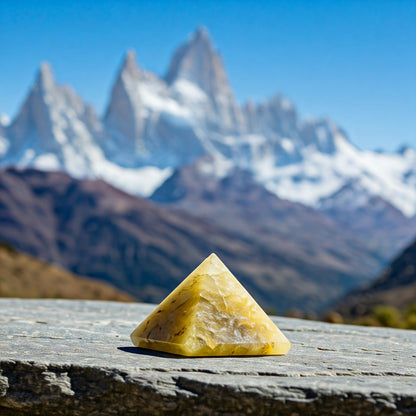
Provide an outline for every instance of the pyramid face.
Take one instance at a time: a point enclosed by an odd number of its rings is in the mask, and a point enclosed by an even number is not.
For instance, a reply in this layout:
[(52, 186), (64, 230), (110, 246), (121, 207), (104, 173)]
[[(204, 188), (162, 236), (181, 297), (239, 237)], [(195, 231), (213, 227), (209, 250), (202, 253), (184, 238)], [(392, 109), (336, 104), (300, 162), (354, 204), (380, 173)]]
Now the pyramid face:
[(135, 346), (188, 356), (270, 355), (284, 355), (290, 348), (290, 343), (266, 314), (215, 254), (211, 254), (134, 330), (130, 336)]

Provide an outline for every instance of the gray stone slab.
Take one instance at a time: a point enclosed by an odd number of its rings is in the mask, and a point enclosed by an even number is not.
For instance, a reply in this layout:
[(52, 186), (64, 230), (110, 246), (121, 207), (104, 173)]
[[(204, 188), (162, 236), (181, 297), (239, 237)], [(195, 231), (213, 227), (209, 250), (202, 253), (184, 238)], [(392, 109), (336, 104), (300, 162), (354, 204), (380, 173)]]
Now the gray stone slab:
[(301, 415), (365, 415), (416, 414), (416, 331), (345, 326), (277, 317), (273, 319), (293, 344), (287, 356), (243, 357), (186, 358), (139, 349), (132, 345), (129, 336), (131, 332), (153, 309), (154, 305), (88, 301), (0, 299), (0, 415), (26, 414), (31, 415), (151, 415), (168, 414), (191, 415)]

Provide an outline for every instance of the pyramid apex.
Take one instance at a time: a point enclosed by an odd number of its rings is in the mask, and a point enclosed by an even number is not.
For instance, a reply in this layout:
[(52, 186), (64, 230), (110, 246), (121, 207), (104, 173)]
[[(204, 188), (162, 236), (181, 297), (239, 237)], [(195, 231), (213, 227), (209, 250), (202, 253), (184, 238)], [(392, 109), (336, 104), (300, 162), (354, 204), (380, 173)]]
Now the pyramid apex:
[(221, 272), (225, 272), (232, 276), (231, 272), (230, 272), (226, 266), (216, 254), (217, 253), (212, 253), (207, 257), (206, 257), (194, 271), (193, 274), (197, 271), (201, 273), (201, 275), (205, 274), (210, 275), (216, 275)]

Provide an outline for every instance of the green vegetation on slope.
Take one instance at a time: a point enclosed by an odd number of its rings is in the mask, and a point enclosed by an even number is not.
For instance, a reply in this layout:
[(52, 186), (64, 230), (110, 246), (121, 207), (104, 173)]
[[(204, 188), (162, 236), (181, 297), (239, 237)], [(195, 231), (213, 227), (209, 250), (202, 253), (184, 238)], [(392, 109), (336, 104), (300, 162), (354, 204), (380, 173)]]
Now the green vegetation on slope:
[(411, 329), (416, 330), (416, 304), (415, 302), (402, 311), (393, 306), (383, 305), (376, 306), (373, 310), (371, 314), (357, 319), (351, 323), (360, 325), (389, 327), (405, 329)]

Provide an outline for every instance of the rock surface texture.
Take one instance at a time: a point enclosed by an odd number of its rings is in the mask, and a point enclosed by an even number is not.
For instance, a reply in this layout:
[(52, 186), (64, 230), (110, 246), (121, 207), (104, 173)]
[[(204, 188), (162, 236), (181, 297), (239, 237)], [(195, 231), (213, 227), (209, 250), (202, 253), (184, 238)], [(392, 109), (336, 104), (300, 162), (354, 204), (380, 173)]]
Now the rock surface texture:
[(177, 415), (277, 415), (371, 415), (416, 414), (416, 331), (342, 326), (283, 318), (273, 318), (292, 343), (292, 348), (286, 356), (195, 358), (185, 358), (138, 349), (132, 345), (128, 336), (136, 324), (153, 310), (155, 305), (85, 301), (0, 299), (0, 415)]

